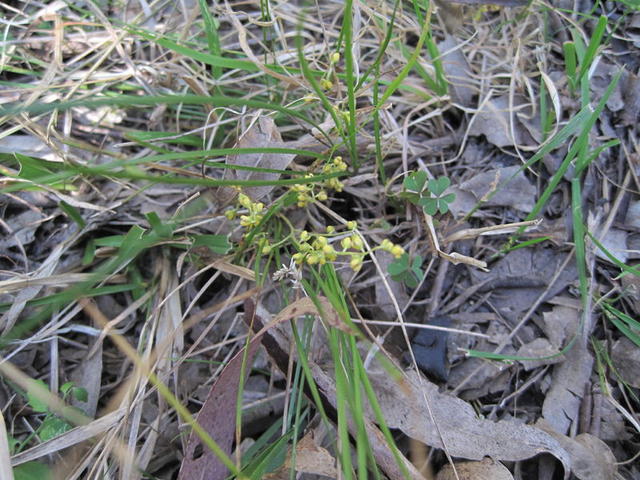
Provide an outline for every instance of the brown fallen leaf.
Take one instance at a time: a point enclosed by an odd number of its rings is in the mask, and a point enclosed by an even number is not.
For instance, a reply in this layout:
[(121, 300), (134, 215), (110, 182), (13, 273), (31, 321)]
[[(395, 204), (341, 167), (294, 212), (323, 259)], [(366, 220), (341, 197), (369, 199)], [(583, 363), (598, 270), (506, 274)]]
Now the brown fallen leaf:
[[(226, 366), (210, 390), (206, 400), (197, 416), (197, 422), (218, 444), (228, 455), (231, 451), (231, 447), (235, 438), (236, 422), (235, 408), (245, 352), (242, 350), (236, 354)], [(202, 442), (199, 436), (191, 431), (177, 480), (224, 480), (228, 475), (228, 469)], [(249, 343), (245, 366), (249, 369), (262, 339), (262, 335), (257, 335)]]
[[(471, 74), (471, 68), (465, 56), (460, 47), (459, 41), (453, 36), (448, 36), (438, 44), (439, 51), (442, 52), (441, 59), (442, 65), (445, 72), (447, 80), (451, 86), (450, 91), (450, 95), (453, 101), (465, 107), (473, 107), (472, 103), (473, 97), (479, 89), (477, 82)], [(458, 16), (458, 21), (461, 21), (462, 16)]]
[(517, 97), (511, 102), (508, 95), (488, 99), (482, 103), (477, 112), (472, 119), (468, 134), (475, 136), (484, 135), (489, 142), (498, 147), (505, 147), (517, 145), (521, 148), (531, 146), (535, 143), (531, 137), (528, 130), (520, 120), (517, 112), (520, 111), (521, 105), (525, 105), (527, 101), (523, 98)]
[(565, 345), (568, 340), (577, 330), (579, 323), (579, 313), (578, 309), (562, 305), (555, 305), (550, 312), (543, 312), (543, 323), (542, 328), (547, 338), (555, 348), (559, 348)]
[[(615, 228), (611, 228), (606, 233), (603, 238), (598, 238), (598, 239), (605, 249), (619, 261), (626, 264), (629, 258), (629, 253), (627, 243), (627, 238), (628, 234), (627, 231)], [(596, 248), (596, 254), (598, 258), (613, 263), (609, 258), (604, 251), (599, 248)]]
[[(285, 147), (285, 145), (274, 121), (271, 117), (259, 115), (239, 139), (236, 145), (237, 148)], [(291, 154), (275, 153), (256, 153), (250, 154), (245, 153), (229, 156), (226, 163), (244, 166), (282, 170), (286, 169), (296, 155)], [(259, 172), (243, 170), (236, 170), (229, 173), (231, 177), (243, 180), (277, 180), (281, 174), (275, 173)], [(255, 201), (267, 195), (275, 187), (268, 185), (244, 188), (243, 191)]]
[[(563, 265), (567, 255), (554, 250), (543, 248), (516, 249), (510, 252), (491, 266), (491, 270), (488, 274), (477, 270), (469, 270), (474, 283), (486, 282), (479, 291), (493, 291), (490, 301), (499, 312), (510, 321), (514, 321), (518, 314), (528, 309), (543, 294), (543, 300), (551, 299), (577, 278), (576, 264), (572, 258), (563, 269)], [(561, 272), (554, 283), (550, 286), (550, 279), (553, 279), (557, 271)]]
[(519, 166), (512, 166), (483, 172), (475, 176), (450, 190), (457, 195), (455, 199), (449, 206), (454, 216), (468, 214), (478, 202), (482, 201), (482, 205), (488, 207), (511, 207), (524, 212), (532, 211), (536, 201), (537, 189), (527, 178)]
[(579, 480), (614, 480), (617, 469), (615, 457), (606, 443), (594, 436), (589, 434), (579, 434), (574, 438), (570, 438), (557, 432), (548, 424), (541, 419), (535, 424), (541, 429), (547, 432), (556, 439), (569, 454), (572, 459), (572, 472)]
[(371, 383), (378, 395), (378, 399), (388, 427), (398, 429), (410, 437), (435, 448), (446, 448), (451, 456), (475, 460), (481, 460), (486, 456), (503, 461), (519, 461), (547, 452), (559, 459), (566, 466), (565, 471), (570, 471), (571, 459), (568, 454), (552, 436), (536, 427), (508, 421), (495, 422), (479, 418), (471, 405), (461, 399), (439, 392), (437, 386), (422, 377), (421, 381), (415, 372), (407, 372), (400, 386), (382, 367), (372, 366), (368, 372)]
[(450, 464), (446, 465), (441, 469), (436, 477), (436, 480), (513, 480), (513, 477), (509, 470), (502, 464), (494, 461), (490, 458), (486, 458), (481, 461), (460, 462), (455, 464), (455, 468)]
[(564, 360), (563, 356), (559, 355), (559, 349), (546, 339), (542, 338), (537, 338), (532, 341), (521, 346), (517, 353), (518, 357), (534, 358), (537, 360), (526, 360), (520, 361), (524, 368), (524, 369), (528, 371), (545, 365), (554, 364)]
[[(296, 444), (295, 469), (298, 472), (326, 476), (332, 478), (337, 478), (336, 460), (329, 451), (317, 444), (313, 436), (313, 432), (309, 432)], [(285, 466), (288, 472), (292, 466), (292, 457), (289, 455), (285, 462)]]
[(319, 296), (318, 301), (320, 309), (318, 308), (310, 297), (304, 297), (297, 300), (286, 307), (277, 314), (259, 333), (260, 334), (272, 327), (288, 320), (299, 317), (303, 315), (309, 315), (322, 316), (329, 326), (339, 329), (350, 334), (356, 334), (357, 332), (343, 321), (340, 317), (338, 313), (331, 304), (327, 298)]
[(615, 368), (624, 381), (636, 388), (640, 388), (640, 377), (637, 372), (640, 372), (640, 350), (637, 345), (626, 337), (622, 337), (613, 344), (611, 355)]
[(573, 423), (578, 422), (580, 405), (591, 374), (593, 363), (593, 357), (586, 347), (578, 342), (565, 354), (565, 360), (554, 367), (551, 387), (547, 393), (542, 408), (543, 416), (550, 426), (560, 433), (565, 434), (569, 431)]

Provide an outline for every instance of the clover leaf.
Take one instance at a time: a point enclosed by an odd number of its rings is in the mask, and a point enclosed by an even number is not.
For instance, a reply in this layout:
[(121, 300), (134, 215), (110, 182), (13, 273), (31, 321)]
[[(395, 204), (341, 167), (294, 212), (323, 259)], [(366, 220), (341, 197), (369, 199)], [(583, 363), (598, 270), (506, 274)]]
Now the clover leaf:
[(388, 265), (388, 271), (393, 280), (403, 283), (410, 288), (416, 288), (423, 279), (424, 273), (421, 269), (422, 261), (422, 257), (418, 255), (412, 259), (411, 260), (407, 253)]
[(437, 178), (427, 180), (427, 174), (424, 170), (411, 173), (405, 177), (403, 184), (405, 191), (401, 193), (401, 197), (409, 201), (414, 204), (422, 207), (425, 213), (432, 216), (438, 213), (444, 214), (449, 211), (449, 204), (455, 200), (455, 194), (451, 193), (445, 195), (444, 193), (449, 187), (451, 183), (449, 178), (444, 176)]

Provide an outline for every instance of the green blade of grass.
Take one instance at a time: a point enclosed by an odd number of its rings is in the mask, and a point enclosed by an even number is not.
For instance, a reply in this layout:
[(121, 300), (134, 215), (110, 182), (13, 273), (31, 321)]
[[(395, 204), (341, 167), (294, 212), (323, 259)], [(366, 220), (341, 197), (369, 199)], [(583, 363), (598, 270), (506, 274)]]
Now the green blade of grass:
[[(222, 58), (219, 37), (217, 29), (216, 22), (212, 16), (206, 0), (198, 0), (200, 10), (204, 23), (204, 27), (210, 54), (213, 56)], [(212, 74), (215, 79), (219, 79), (222, 75), (222, 67), (219, 65), (211, 65)]]
[(21, 113), (40, 114), (56, 111), (65, 111), (77, 107), (97, 108), (103, 106), (133, 107), (148, 106), (155, 106), (159, 104), (174, 105), (182, 104), (203, 105), (210, 105), (216, 107), (225, 107), (240, 106), (277, 112), (300, 119), (318, 130), (331, 143), (331, 139), (318, 124), (300, 112), (274, 103), (237, 97), (217, 96), (206, 96), (188, 94), (184, 95), (166, 95), (150, 96), (128, 95), (115, 95), (87, 100), (75, 100), (45, 104), (41, 103), (26, 106), (19, 104), (7, 104), (7, 106), (0, 106), (0, 116), (14, 116)]
[(347, 125), (347, 132), (348, 143), (352, 164), (356, 173), (359, 168), (358, 151), (356, 141), (356, 110), (355, 85), (358, 83), (355, 77), (353, 53), (352, 48), (353, 42), (352, 19), (353, 0), (346, 0), (343, 15), (343, 30), (345, 37), (345, 45), (344, 52), (346, 71), (345, 77), (347, 88), (347, 101), (349, 113), (349, 121)]
[(588, 47), (580, 59), (580, 72), (577, 80), (578, 82), (585, 78), (585, 76), (590, 68), (602, 41), (603, 36), (605, 32), (607, 24), (607, 17), (603, 15), (600, 16), (592, 34)]

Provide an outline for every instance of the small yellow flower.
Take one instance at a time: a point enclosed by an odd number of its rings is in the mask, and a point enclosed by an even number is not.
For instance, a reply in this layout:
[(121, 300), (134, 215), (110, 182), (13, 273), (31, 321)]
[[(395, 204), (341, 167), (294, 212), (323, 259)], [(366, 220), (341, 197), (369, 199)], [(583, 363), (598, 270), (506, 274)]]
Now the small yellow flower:
[(399, 245), (395, 245), (391, 248), (390, 252), (395, 258), (399, 258), (403, 256), (405, 252), (403, 248)]
[(390, 252), (394, 245), (390, 240), (386, 239), (384, 239), (380, 245), (383, 250)]
[(232, 220), (236, 218), (237, 212), (235, 209), (230, 209), (225, 212), (225, 216), (228, 220)]
[(340, 60), (340, 53), (338, 52), (333, 52), (330, 59), (331, 61), (331, 63), (338, 63)]
[(300, 235), (300, 240), (304, 242), (306, 242), (310, 237), (310, 233), (305, 230), (303, 230)]
[(355, 230), (357, 227), (357, 222), (355, 221), (348, 221), (346, 225), (348, 230)]
[(358, 256), (353, 256), (350, 262), (350, 267), (356, 272), (357, 272), (362, 268), (363, 262), (362, 257)]
[(360, 236), (356, 234), (352, 234), (350, 238), (351, 238), (352, 247), (358, 250), (362, 250), (363, 248), (363, 242)]
[(345, 251), (351, 248), (352, 245), (350, 236), (345, 238), (341, 240), (341, 245), (343, 249)]
[(335, 227), (331, 225), (328, 225), (326, 228), (326, 232), (330, 234), (334, 233), (335, 231)]
[(240, 193), (238, 197), (238, 201), (240, 205), (247, 209), (251, 207), (251, 199), (246, 195), (242, 193)]
[(333, 83), (331, 80), (323, 78), (323, 79), (320, 80), (320, 84), (321, 88), (325, 90), (329, 90), (333, 88)]
[(327, 244), (322, 247), (322, 251), (325, 255), (329, 256), (334, 254), (335, 252), (334, 248), (330, 245)]

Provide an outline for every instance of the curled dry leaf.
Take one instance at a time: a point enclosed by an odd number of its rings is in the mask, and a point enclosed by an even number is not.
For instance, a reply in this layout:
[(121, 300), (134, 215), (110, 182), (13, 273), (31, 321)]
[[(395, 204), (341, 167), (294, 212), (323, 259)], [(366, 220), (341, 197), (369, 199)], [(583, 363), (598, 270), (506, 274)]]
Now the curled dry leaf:
[[(258, 116), (240, 138), (236, 144), (236, 148), (286, 147), (275, 123), (271, 117), (263, 116)], [(227, 163), (237, 165), (282, 170), (286, 169), (295, 156), (291, 154), (275, 153), (244, 153), (227, 157)], [(281, 174), (275, 173), (259, 172), (243, 170), (227, 170), (231, 177), (242, 180), (277, 180)], [(247, 187), (242, 190), (255, 201), (267, 195), (274, 187), (266, 184), (266, 186)], [(224, 188), (223, 201), (229, 201), (228, 197), (236, 192), (229, 192), (230, 188)]]
[(443, 467), (436, 476), (436, 480), (513, 480), (513, 476), (510, 472), (504, 465), (489, 458), (486, 458), (481, 461), (460, 462), (455, 464), (455, 472), (453, 466), (449, 464)]
[(527, 178), (519, 165), (492, 170), (486, 171), (474, 176), (467, 181), (451, 189), (456, 195), (455, 199), (449, 206), (454, 215), (466, 214), (472, 210), (477, 203), (481, 201), (484, 206), (511, 207), (521, 211), (528, 212), (532, 210), (535, 204), (537, 189)]
[(382, 368), (377, 367), (368, 371), (373, 388), (378, 394), (379, 403), (389, 427), (398, 429), (410, 437), (436, 448), (446, 448), (451, 456), (481, 461), (485, 456), (504, 461), (517, 461), (526, 459), (545, 452), (553, 455), (565, 465), (565, 472), (570, 470), (571, 458), (556, 440), (547, 433), (535, 427), (508, 421), (495, 422), (478, 418), (472, 406), (458, 398), (439, 392), (436, 385), (424, 379), (420, 380), (415, 372), (408, 372), (400, 385)]
[(590, 352), (582, 345), (577, 342), (565, 355), (566, 360), (554, 367), (551, 387), (544, 400), (542, 411), (544, 419), (557, 431), (563, 434), (569, 432), (571, 425), (578, 421), (581, 401), (591, 374), (593, 363), (593, 358)]
[(640, 388), (640, 378), (637, 373), (640, 372), (640, 348), (626, 337), (622, 337), (613, 344), (611, 355), (614, 365), (617, 371), (624, 381), (636, 388)]
[[(629, 257), (627, 242), (627, 237), (628, 235), (626, 231), (621, 229), (611, 228), (606, 233), (603, 238), (598, 238), (603, 247), (620, 262), (625, 263), (628, 261)], [(607, 254), (599, 248), (596, 248), (596, 254), (598, 258), (611, 262)]]
[(443, 41), (438, 44), (439, 51), (443, 53), (441, 57), (442, 64), (446, 74), (446, 77), (451, 86), (450, 93), (453, 101), (465, 107), (471, 107), (474, 94), (479, 89), (477, 82), (471, 74), (471, 69), (467, 60), (460, 47), (458, 40), (453, 36), (447, 36)]
[[(513, 321), (519, 313), (528, 309), (542, 295), (544, 300), (550, 299), (561, 291), (578, 276), (575, 261), (572, 260), (565, 266), (566, 254), (544, 248), (528, 248), (511, 251), (501, 259), (491, 266), (491, 271), (486, 273), (475, 270), (470, 271), (474, 283), (486, 282), (479, 291), (495, 291), (491, 298), (492, 303), (500, 313), (508, 319)], [(554, 283), (549, 284), (559, 270), (560, 272)]]
[(527, 129), (516, 113), (528, 101), (523, 98), (517, 96), (511, 104), (510, 100), (508, 95), (492, 98), (484, 102), (472, 120), (472, 123), (469, 129), (469, 135), (476, 136), (484, 135), (489, 142), (498, 147), (504, 147), (516, 145), (525, 148), (535, 143)]
[(616, 459), (607, 444), (591, 434), (579, 434), (574, 438), (570, 438), (557, 432), (548, 424), (543, 420), (539, 420), (536, 425), (547, 432), (556, 439), (569, 454), (572, 460), (572, 472), (579, 480), (614, 480), (616, 472)]
[[(235, 437), (236, 421), (235, 408), (245, 352), (242, 350), (236, 354), (226, 366), (210, 390), (206, 400), (197, 416), (197, 422), (218, 444), (229, 455)], [(224, 480), (228, 475), (228, 469), (192, 430), (190, 434), (183, 460), (179, 471), (178, 480)], [(246, 369), (250, 367), (262, 339), (262, 335), (256, 335), (249, 344), (246, 360)]]
[[(337, 478), (336, 460), (327, 450), (316, 443), (312, 432), (309, 432), (299, 441), (296, 447), (295, 468), (297, 472), (326, 476), (332, 478)], [(285, 462), (285, 466), (288, 472), (292, 466), (292, 459), (290, 455)]]
[(310, 297), (304, 297), (294, 302), (283, 309), (262, 329), (261, 333), (274, 326), (288, 320), (304, 315), (313, 315), (320, 316), (326, 321), (329, 326), (342, 330), (346, 333), (353, 334), (358, 333), (344, 322), (326, 297), (317, 297), (320, 308), (320, 312), (316, 305)]
[(524, 368), (528, 371), (539, 367), (545, 365), (558, 363), (564, 359), (558, 348), (550, 343), (549, 340), (542, 338), (535, 338), (534, 340), (521, 346), (517, 353), (519, 357), (533, 358), (536, 360), (525, 360), (521, 361)]

